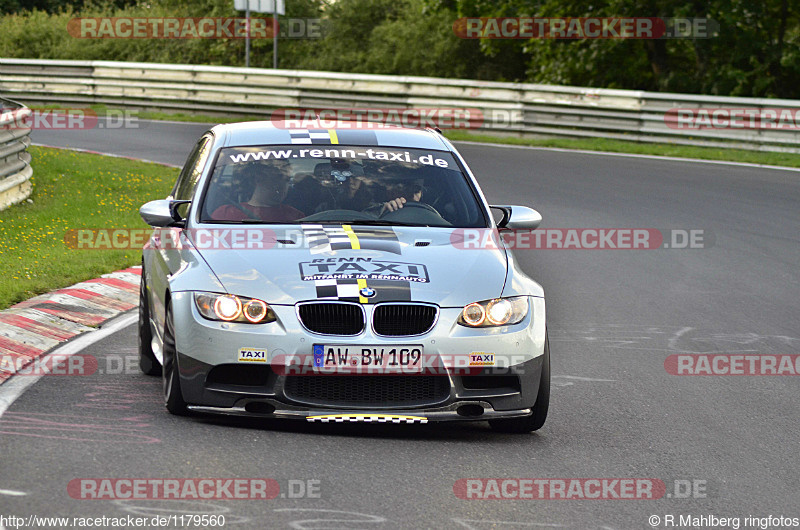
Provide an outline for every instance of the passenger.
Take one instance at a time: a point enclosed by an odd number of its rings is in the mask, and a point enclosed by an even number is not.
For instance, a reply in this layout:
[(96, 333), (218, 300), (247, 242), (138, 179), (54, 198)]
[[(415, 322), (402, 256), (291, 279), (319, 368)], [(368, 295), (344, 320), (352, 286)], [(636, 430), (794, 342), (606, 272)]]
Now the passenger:
[(324, 196), (317, 206), (316, 211), (337, 210), (335, 209), (362, 211), (373, 204), (373, 196), (370, 184), (365, 177), (363, 167), (357, 164), (350, 164), (345, 161), (335, 159), (328, 163), (321, 163), (316, 165), (314, 173), (325, 191)]
[(414, 177), (409, 169), (401, 166), (386, 166), (377, 170), (378, 174), (373, 177), (366, 177), (363, 166), (356, 164), (349, 164), (345, 161), (333, 160), (332, 163), (321, 163), (316, 166), (315, 174), (327, 191), (328, 198), (320, 202), (316, 212), (338, 209), (368, 212), (377, 215), (401, 209), (409, 201), (420, 201), (422, 196), (422, 180)]
[(289, 188), (290, 179), (288, 175), (288, 167), (280, 166), (273, 164), (251, 164), (241, 169), (240, 173), (246, 186), (255, 186), (248, 201), (237, 204), (227, 204), (219, 207), (212, 214), (212, 219), (220, 221), (237, 221), (252, 220), (268, 222), (290, 222), (302, 218), (306, 214), (295, 208), (283, 203)]

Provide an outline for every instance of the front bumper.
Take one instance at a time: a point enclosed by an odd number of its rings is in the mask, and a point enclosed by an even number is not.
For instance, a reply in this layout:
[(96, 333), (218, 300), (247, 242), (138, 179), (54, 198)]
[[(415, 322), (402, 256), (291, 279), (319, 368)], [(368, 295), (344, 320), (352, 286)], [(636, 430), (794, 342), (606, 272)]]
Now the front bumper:
[[(195, 307), (190, 292), (173, 293), (178, 363), (183, 396), (191, 410), (198, 412), (277, 418), (305, 418), (309, 421), (368, 421), (403, 423), (487, 419), (529, 415), (536, 400), (541, 374), (545, 338), (544, 299), (532, 298), (530, 315), (517, 325), (498, 328), (471, 329), (455, 324), (461, 309), (441, 308), (437, 323), (431, 331), (421, 336), (388, 338), (376, 335), (369, 329), (354, 337), (313, 334), (304, 329), (297, 318), (294, 306), (272, 306), (278, 317), (278, 322), (260, 325), (213, 322), (201, 317)], [(333, 378), (343, 376), (321, 375), (284, 375), (280, 365), (283, 359), (310, 355), (314, 344), (334, 344), (379, 345), (418, 344), (424, 346), (426, 356), (439, 356), (445, 360), (436, 384), (442, 391), (419, 400), (398, 402), (382, 401), (350, 403), (298, 395), (290, 383), (292, 377)], [(489, 352), (495, 355), (497, 366), (483, 367), (467, 376), (451, 363), (454, 358), (466, 357), (475, 352)], [(267, 362), (257, 365), (238, 362), (239, 348), (267, 349)], [(410, 387), (422, 382), (418, 375), (401, 376)], [(389, 377), (382, 375), (358, 375), (353, 377)], [(226, 378), (218, 375), (228, 372), (233, 375)], [(247, 374), (241, 378), (235, 374)]]
[[(532, 409), (505, 411), (494, 410), (489, 403), (478, 401), (465, 401), (445, 406), (421, 410), (420, 409), (394, 410), (376, 414), (375, 410), (359, 410), (311, 409), (293, 406), (271, 399), (248, 400), (244, 399), (235, 407), (217, 407), (194, 405), (188, 407), (191, 411), (202, 413), (282, 419), (305, 419), (310, 422), (335, 423), (357, 422), (374, 423), (422, 423), (448, 421), (469, 421), (528, 416)], [(261, 410), (254, 410), (249, 406), (253, 403), (259, 403)], [(265, 412), (264, 405), (275, 408), (273, 412)]]

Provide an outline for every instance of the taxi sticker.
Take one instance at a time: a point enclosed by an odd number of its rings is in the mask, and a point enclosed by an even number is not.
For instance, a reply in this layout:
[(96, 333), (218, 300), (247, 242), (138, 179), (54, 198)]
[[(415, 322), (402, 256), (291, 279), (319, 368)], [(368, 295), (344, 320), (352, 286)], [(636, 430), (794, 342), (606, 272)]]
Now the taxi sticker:
[(495, 357), (494, 353), (480, 352), (472, 352), (469, 357), (470, 357), (469, 366), (495, 366)]
[(267, 361), (266, 355), (268, 351), (264, 349), (240, 348), (238, 356), (238, 362), (247, 362), (266, 363)]

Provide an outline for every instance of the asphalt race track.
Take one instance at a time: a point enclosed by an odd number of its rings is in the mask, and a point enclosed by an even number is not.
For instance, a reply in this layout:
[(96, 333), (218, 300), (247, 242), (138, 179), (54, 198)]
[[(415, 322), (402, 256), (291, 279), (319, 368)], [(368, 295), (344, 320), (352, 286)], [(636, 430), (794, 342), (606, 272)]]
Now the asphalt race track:
[[(800, 517), (797, 442), (800, 437), (800, 378), (789, 376), (676, 376), (666, 372), (665, 359), (676, 354), (800, 355), (800, 172), (773, 169), (478, 145), (460, 145), (491, 203), (531, 205), (544, 215), (543, 228), (642, 228), (702, 230), (711, 248), (636, 250), (519, 250), (516, 256), (546, 290), (554, 385), (548, 422), (540, 432), (524, 436), (493, 433), (485, 423), (394, 426), (334, 425), (173, 417), (162, 406), (159, 379), (111, 368), (136, 352), (135, 326), (129, 326), (84, 350), (112, 372), (83, 377), (44, 377), (17, 400), (0, 420), (0, 512), (20, 516), (109, 516), (205, 513), (226, 514), (226, 528), (430, 528), (509, 529), (541, 527), (648, 529), (650, 516), (675, 515), (734, 517), (765, 516)], [(285, 495), (271, 500), (147, 501), (74, 500), (66, 490), (70, 479), (93, 478), (275, 478)], [(658, 500), (581, 499), (531, 500), (463, 500), (454, 495), (453, 486), (461, 478), (653, 478), (664, 482), (667, 493)], [(204, 125), (143, 122), (144, 129), (33, 132), (34, 143), (76, 147), (181, 165)], [(290, 498), (290, 480), (297, 493), (300, 484), (320, 487), (315, 497)]]

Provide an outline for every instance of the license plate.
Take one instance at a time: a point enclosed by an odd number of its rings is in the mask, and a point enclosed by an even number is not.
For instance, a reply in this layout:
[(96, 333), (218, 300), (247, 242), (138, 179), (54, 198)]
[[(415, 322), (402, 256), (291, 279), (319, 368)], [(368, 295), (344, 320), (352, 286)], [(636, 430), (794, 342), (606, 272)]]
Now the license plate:
[(313, 349), (313, 365), (316, 371), (340, 373), (356, 373), (391, 374), (418, 373), (423, 370), (423, 345), (417, 345), (339, 345), (314, 344)]

